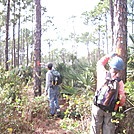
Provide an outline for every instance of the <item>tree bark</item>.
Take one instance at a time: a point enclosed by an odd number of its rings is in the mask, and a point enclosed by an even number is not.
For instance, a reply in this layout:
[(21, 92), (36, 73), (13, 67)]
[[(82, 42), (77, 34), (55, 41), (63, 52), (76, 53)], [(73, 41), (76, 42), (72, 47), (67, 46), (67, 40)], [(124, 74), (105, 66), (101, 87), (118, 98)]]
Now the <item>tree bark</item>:
[(133, 13), (134, 15), (134, 0), (132, 3), (132, 33), (134, 32), (134, 24), (133, 23), (134, 19), (133, 18), (134, 18)]
[(108, 55), (108, 49), (109, 51), (108, 46), (108, 31), (107, 33), (108, 29), (107, 18), (107, 14), (105, 12), (105, 19), (106, 31), (106, 47), (107, 45), (106, 51)]
[(116, 50), (118, 54), (123, 60), (125, 64), (125, 69), (121, 72), (121, 76), (124, 82), (126, 82), (126, 77), (127, 61), (127, 0), (115, 0), (115, 43), (117, 46), (116, 45)]
[(15, 35), (15, 23), (13, 21), (13, 66), (16, 67), (16, 48)]
[(8, 0), (7, 10), (7, 14), (6, 27), (6, 40), (5, 53), (5, 70), (8, 71), (9, 70), (8, 61), (8, 45), (9, 31), (9, 26), (10, 12), (10, 0)]
[(16, 67), (16, 46), (15, 33), (16, 20), (14, 19), (16, 18), (15, 15), (15, 0), (14, 2), (14, 14), (13, 27), (13, 66)]
[(26, 56), (27, 54), (26, 58), (27, 56), (26, 60), (27, 58), (27, 67), (29, 63), (29, 49), (28, 36), (28, 29), (26, 29), (26, 40), (27, 52)]
[(19, 14), (18, 27), (18, 51), (17, 55), (18, 53), (17, 59), (18, 57), (17, 62), (18, 67), (20, 63), (20, 55), (19, 57), (20, 53), (20, 15), (21, 9), (20, 4), (20, 0), (19, 1)]
[(41, 94), (41, 78), (40, 80), (41, 73), (41, 69), (40, 65), (41, 59), (41, 9), (40, 0), (35, 0), (36, 17), (36, 23), (35, 38), (34, 53), (34, 67), (33, 71), (34, 83), (34, 92), (35, 96), (40, 96)]
[(114, 39), (114, 27), (113, 29), (114, 25), (114, 11), (113, 0), (109, 0), (110, 2), (110, 9), (111, 21), (111, 25), (112, 39), (112, 49), (113, 51)]

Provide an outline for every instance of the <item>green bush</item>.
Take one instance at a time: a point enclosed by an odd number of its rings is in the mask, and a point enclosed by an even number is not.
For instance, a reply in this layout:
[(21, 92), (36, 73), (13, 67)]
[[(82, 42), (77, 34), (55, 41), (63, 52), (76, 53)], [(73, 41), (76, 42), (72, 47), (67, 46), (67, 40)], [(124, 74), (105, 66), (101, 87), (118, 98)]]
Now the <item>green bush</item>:
[(117, 132), (123, 134), (129, 134), (133, 133), (134, 129), (134, 81), (128, 81), (125, 85), (126, 97), (127, 95), (126, 103), (124, 107), (123, 108), (120, 113), (114, 113), (114, 117), (116, 119), (112, 122), (115, 122), (117, 127)]
[(75, 133), (82, 133), (86, 132), (89, 133), (90, 124), (91, 118), (91, 108), (92, 102), (93, 92), (88, 89), (84, 89), (86, 90), (78, 90), (80, 91), (76, 93), (78, 94), (70, 95), (72, 96), (64, 95), (65, 98), (69, 100), (69, 105), (67, 109), (66, 110), (64, 119), (61, 124), (61, 128), (62, 127), (65, 129), (73, 131)]
[[(26, 84), (28, 84), (32, 77), (32, 73), (31, 68), (27, 67), (22, 67), (20, 68), (16, 68), (9, 71), (5, 71), (4, 69), (0, 68), (0, 133), (4, 134), (11, 133), (32, 133), (34, 130), (34, 125), (33, 118), (34, 118), (38, 116), (42, 116), (45, 120), (45, 118), (48, 114), (47, 110), (48, 108), (47, 98), (46, 98), (43, 96), (38, 97), (34, 98), (33, 88)], [(46, 114), (41, 114), (44, 113)]]

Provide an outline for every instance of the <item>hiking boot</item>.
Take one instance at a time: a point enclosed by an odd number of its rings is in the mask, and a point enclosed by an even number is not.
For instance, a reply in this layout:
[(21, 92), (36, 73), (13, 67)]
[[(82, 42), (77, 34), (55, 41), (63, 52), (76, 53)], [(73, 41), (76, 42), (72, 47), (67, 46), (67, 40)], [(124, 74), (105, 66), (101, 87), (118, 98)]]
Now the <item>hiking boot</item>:
[(54, 116), (56, 114), (51, 114), (51, 116)]
[(61, 113), (60, 109), (57, 109), (57, 113), (56, 111), (57, 117), (60, 117)]

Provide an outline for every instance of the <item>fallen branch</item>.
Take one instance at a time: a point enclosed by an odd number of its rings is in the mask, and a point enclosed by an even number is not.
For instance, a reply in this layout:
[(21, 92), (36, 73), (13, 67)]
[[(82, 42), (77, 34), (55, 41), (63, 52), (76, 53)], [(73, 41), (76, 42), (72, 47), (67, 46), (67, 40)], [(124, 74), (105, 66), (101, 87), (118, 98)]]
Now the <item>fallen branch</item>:
[(134, 107), (132, 107), (127, 109), (123, 112), (123, 113), (127, 112), (133, 109), (134, 109)]

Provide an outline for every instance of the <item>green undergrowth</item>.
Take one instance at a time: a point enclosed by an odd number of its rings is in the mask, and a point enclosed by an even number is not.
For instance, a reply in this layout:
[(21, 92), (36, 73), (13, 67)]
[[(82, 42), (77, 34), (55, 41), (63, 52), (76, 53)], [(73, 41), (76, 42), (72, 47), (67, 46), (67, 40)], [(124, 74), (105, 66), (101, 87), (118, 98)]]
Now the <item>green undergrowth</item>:
[[(49, 112), (49, 108), (48, 101), (47, 97), (43, 95), (38, 97), (34, 97), (33, 86), (33, 82), (31, 73), (26, 71), (22, 68), (18, 70), (5, 71), (0, 67), (0, 133), (5, 134), (10, 134), (14, 133), (19, 134), (26, 133), (31, 134), (35, 131), (37, 124), (37, 119), (41, 122), (48, 120), (55, 121), (56, 117), (50, 117)], [(91, 108), (93, 97), (94, 92), (93, 87), (95, 86), (91, 86), (91, 90), (89, 87), (85, 86), (81, 88), (80, 86), (75, 88), (69, 85), (63, 85), (64, 91), (61, 87), (61, 96), (60, 100), (66, 100), (61, 106), (62, 110), (60, 118), (60, 127), (68, 131), (70, 131), (74, 134), (86, 134), (90, 133), (91, 112)], [(125, 89), (127, 97), (126, 103), (122, 110), (118, 113), (114, 113), (114, 118), (113, 122), (115, 123), (117, 127), (118, 133), (123, 134), (129, 134), (133, 133), (134, 129), (134, 87), (133, 76), (130, 81), (129, 78), (125, 85)]]
[(82, 91), (76, 94), (71, 96), (67, 95), (63, 95), (68, 101), (69, 99), (69, 105), (66, 110), (64, 114), (65, 114), (63, 121), (62, 119), (61, 122), (61, 127), (67, 130), (69, 130), (73, 132), (74, 133), (78, 133), (76, 134), (83, 133), (89, 133), (90, 128), (91, 116), (91, 111), (92, 99), (93, 93), (90, 91), (85, 89), (85, 91)]

